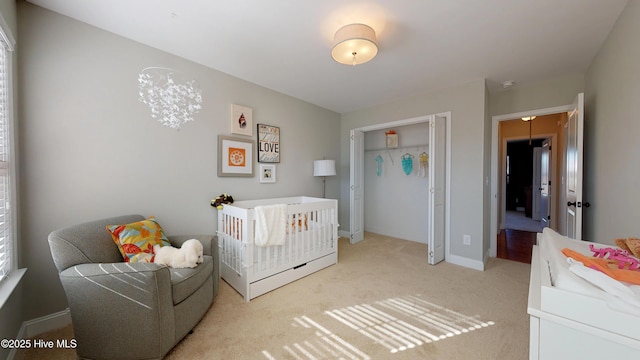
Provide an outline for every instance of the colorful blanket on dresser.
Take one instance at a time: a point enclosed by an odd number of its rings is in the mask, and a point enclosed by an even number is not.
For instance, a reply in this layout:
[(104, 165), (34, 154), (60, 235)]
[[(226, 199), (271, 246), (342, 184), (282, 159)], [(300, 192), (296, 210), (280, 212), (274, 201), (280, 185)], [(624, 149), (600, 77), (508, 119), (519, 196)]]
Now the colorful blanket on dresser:
[(591, 255), (601, 253), (602, 248), (606, 248), (607, 245), (590, 243), (585, 241), (570, 239), (548, 228), (544, 228), (540, 245), (541, 253), (548, 263), (553, 286), (583, 294), (604, 299), (610, 308), (640, 316), (640, 275), (640, 270), (624, 269), (628, 273), (624, 277), (624, 281), (608, 275), (621, 269), (611, 269), (620, 265), (618, 262), (610, 259), (599, 258)]

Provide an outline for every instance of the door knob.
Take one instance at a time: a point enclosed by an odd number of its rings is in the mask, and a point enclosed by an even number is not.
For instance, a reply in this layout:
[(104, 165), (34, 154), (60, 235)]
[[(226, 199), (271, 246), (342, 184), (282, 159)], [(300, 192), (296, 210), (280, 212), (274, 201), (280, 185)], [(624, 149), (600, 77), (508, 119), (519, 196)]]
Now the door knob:
[(588, 208), (589, 206), (590, 208), (590, 203), (588, 202), (583, 202), (585, 203), (579, 202), (567, 202), (567, 206), (572, 206), (583, 207), (583, 206)]

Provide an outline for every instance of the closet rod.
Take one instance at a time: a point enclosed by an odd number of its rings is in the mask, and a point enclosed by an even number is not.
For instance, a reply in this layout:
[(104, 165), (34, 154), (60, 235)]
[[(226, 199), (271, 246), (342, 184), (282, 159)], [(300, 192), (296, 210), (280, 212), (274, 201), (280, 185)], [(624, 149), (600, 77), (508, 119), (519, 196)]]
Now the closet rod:
[(366, 149), (363, 151), (368, 152), (373, 151), (392, 150), (401, 150), (415, 148), (428, 147), (428, 144), (419, 144), (417, 145), (403, 146), (392, 148), (382, 148)]

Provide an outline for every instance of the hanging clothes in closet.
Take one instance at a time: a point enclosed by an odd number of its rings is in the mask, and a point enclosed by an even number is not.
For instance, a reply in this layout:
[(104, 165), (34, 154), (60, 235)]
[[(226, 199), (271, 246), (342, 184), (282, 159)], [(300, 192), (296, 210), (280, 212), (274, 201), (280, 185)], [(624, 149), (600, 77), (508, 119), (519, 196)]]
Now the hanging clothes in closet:
[(413, 155), (409, 153), (406, 153), (401, 156), (402, 161), (402, 168), (406, 175), (410, 175), (413, 170), (413, 160), (414, 156)]
[(381, 155), (377, 155), (376, 159), (375, 157), (376, 165), (376, 172), (377, 176), (381, 176), (382, 174), (382, 165), (384, 161)]
[(419, 156), (419, 167), (418, 176), (425, 177), (427, 176), (428, 166), (428, 155), (426, 152), (422, 152)]

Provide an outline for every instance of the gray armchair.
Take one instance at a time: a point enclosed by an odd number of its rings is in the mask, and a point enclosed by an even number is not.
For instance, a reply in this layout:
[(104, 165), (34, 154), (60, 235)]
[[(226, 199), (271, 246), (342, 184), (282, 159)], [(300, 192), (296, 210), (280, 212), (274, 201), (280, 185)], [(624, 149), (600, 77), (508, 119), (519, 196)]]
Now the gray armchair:
[(126, 263), (106, 228), (107, 225), (130, 223), (146, 219), (140, 215), (128, 215), (89, 222), (53, 231), (48, 238), (53, 259), (68, 300), (77, 346), (78, 357), (94, 359), (161, 359), (198, 323), (210, 307), (218, 291), (219, 271), (217, 238), (212, 236), (167, 236), (173, 246), (180, 247), (183, 242), (191, 238), (199, 239), (204, 247), (204, 262), (193, 269), (173, 269), (153, 263)]

